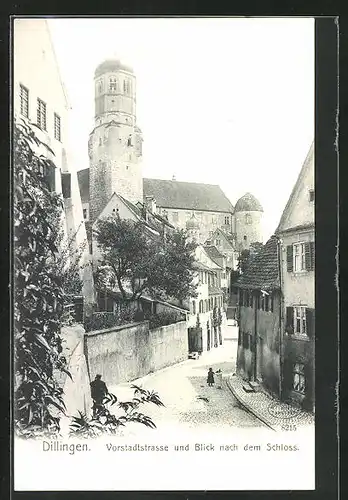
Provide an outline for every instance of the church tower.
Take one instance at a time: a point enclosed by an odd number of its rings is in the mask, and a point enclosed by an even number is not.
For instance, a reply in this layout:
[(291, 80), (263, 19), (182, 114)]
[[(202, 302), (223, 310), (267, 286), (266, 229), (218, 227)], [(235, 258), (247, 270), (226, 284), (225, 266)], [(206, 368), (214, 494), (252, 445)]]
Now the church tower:
[(88, 146), (90, 163), (90, 221), (94, 222), (114, 192), (134, 203), (143, 201), (143, 185), (141, 161), (142, 157), (142, 134), (136, 123), (136, 78), (132, 69), (116, 59), (103, 61), (96, 69), (94, 77), (95, 93), (95, 126), (90, 135)]

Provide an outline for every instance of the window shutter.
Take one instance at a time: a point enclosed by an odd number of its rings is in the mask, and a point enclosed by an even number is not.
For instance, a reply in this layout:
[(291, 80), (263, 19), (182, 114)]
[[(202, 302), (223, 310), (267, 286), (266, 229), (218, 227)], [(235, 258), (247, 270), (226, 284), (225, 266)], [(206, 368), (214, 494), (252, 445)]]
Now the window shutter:
[(61, 173), (62, 191), (63, 197), (64, 199), (72, 197), (71, 196), (71, 174), (69, 173)]
[(310, 242), (310, 246), (311, 264), (311, 269), (309, 270), (314, 270), (315, 266), (315, 242), (311, 241), (313, 242)]
[(49, 189), (51, 192), (55, 191), (55, 168), (56, 168), (53, 163), (49, 162), (46, 167), (45, 178), (46, 181)]
[(315, 334), (315, 310), (311, 308), (307, 308), (306, 311), (306, 315), (307, 333), (308, 337), (312, 338)]
[(308, 242), (306, 243), (305, 244), (305, 267), (307, 271), (311, 270), (312, 269), (311, 258), (311, 252), (310, 243)]
[(291, 334), (292, 332), (293, 334), (293, 313), (294, 315), (293, 307), (287, 307), (286, 310), (286, 332)]
[(293, 270), (293, 247), (292, 245), (288, 245), (287, 248), (287, 270), (288, 272), (292, 272)]

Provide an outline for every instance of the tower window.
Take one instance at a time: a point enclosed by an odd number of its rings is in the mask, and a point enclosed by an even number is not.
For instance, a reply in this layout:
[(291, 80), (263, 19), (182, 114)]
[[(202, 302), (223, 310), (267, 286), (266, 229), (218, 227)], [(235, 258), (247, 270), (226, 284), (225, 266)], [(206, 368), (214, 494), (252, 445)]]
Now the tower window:
[(310, 189), (309, 192), (309, 200), (310, 202), (314, 202), (315, 198), (315, 194), (314, 189)]
[(87, 210), (85, 207), (83, 210), (83, 217), (86, 221), (87, 217)]
[(37, 100), (37, 123), (38, 127), (45, 131), (47, 130), (46, 127), (46, 103), (39, 98)]
[(61, 141), (61, 119), (59, 115), (55, 113), (54, 114), (54, 137), (59, 141)]
[(116, 92), (117, 88), (117, 79), (115, 78), (110, 78), (109, 81), (109, 91), (114, 92)]
[(124, 80), (123, 83), (123, 89), (124, 93), (126, 93), (127, 87), (126, 80)]
[(245, 222), (246, 224), (250, 224), (252, 223), (252, 219), (250, 215), (251, 214), (246, 214), (245, 217)]
[(230, 224), (230, 220), (229, 216), (225, 216), (225, 225), (229, 225)]
[(103, 89), (103, 85), (102, 81), (99, 81), (98, 86), (98, 93), (101, 94)]
[(20, 85), (20, 113), (27, 118), (28, 118), (29, 114), (29, 92), (27, 88), (22, 85)]

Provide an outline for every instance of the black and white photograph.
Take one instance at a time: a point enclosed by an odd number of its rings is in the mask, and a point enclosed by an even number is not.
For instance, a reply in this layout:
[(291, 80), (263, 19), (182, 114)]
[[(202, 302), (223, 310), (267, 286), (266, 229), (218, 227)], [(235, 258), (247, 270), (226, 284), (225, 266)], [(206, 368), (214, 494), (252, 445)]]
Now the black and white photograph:
[[(313, 17), (243, 18), (16, 17), (13, 21), (13, 64), (12, 95), (14, 282), (13, 359), (14, 490), (60, 491), (87, 490), (315, 490), (315, 21)], [(36, 469), (28, 468), (28, 460), (36, 463)]]

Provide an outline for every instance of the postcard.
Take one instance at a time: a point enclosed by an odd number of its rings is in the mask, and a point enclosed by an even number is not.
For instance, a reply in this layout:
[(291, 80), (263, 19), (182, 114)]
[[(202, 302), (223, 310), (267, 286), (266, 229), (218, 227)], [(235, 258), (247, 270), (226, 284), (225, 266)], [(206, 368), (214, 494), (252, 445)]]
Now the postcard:
[(315, 243), (314, 18), (112, 18), (17, 17), (13, 21), (14, 264), (15, 268), (14, 317), (14, 483), (16, 491), (231, 490), (315, 490)]

